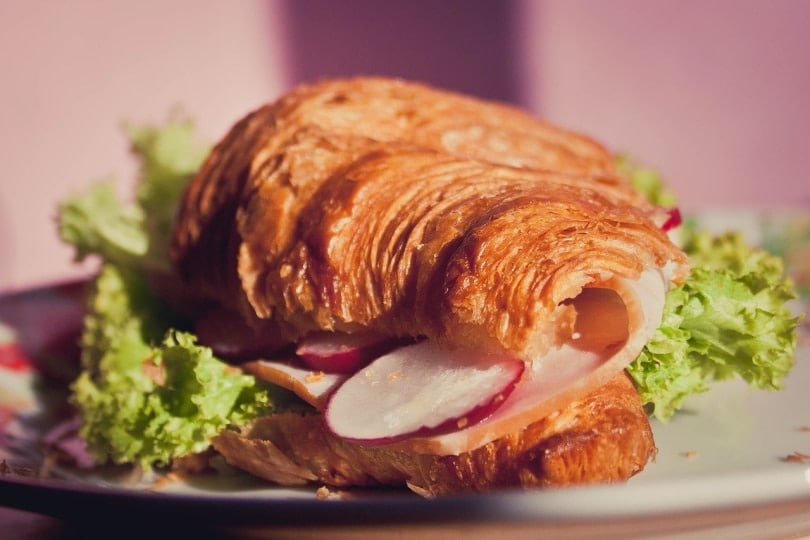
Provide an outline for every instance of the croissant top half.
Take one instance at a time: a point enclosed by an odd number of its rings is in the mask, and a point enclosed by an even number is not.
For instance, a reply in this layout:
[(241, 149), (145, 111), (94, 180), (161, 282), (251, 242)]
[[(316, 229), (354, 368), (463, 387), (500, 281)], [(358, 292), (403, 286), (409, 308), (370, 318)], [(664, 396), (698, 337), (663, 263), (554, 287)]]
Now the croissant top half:
[(175, 233), (172, 255), (182, 276), (203, 297), (243, 313), (247, 320), (264, 321), (289, 341), (317, 329), (350, 331), (366, 327), (390, 335), (422, 336), (450, 343), (503, 348), (524, 356), (536, 355), (567, 339), (571, 331), (566, 303), (585, 287), (608, 287), (617, 278), (637, 278), (645, 269), (672, 267), (676, 278), (685, 272), (685, 257), (650, 218), (654, 211), (614, 169), (612, 155), (592, 140), (545, 124), (516, 109), (397, 80), (363, 78), (332, 81), (301, 87), (276, 102), (256, 110), (237, 123), (214, 150), (184, 195)]

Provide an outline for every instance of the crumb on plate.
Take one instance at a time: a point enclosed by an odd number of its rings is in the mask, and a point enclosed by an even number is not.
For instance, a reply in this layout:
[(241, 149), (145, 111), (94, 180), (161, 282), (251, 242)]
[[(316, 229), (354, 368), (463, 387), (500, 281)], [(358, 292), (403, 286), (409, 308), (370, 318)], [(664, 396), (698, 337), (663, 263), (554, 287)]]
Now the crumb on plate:
[(806, 454), (799, 452), (794, 452), (780, 459), (784, 462), (795, 463), (810, 463), (810, 454)]
[(311, 372), (307, 375), (305, 379), (307, 383), (312, 383), (317, 382), (324, 378), (325, 374), (323, 371), (318, 371), (314, 372)]
[(175, 471), (171, 471), (163, 475), (156, 477), (152, 486), (153, 489), (161, 489), (169, 485), (183, 480), (183, 475)]

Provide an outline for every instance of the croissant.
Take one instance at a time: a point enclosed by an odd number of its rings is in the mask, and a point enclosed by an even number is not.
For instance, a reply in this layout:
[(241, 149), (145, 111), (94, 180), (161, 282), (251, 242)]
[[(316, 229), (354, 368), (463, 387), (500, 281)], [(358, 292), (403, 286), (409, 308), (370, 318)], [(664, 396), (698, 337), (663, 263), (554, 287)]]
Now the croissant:
[[(318, 481), (337, 485), (379, 483), (405, 484), (426, 495), (504, 487), (622, 480), (641, 469), (655, 451), (649, 426), (636, 392), (623, 373), (659, 324), (666, 289), (686, 273), (686, 260), (657, 223), (658, 209), (647, 203), (615, 169), (609, 152), (591, 139), (552, 126), (512, 108), (400, 80), (357, 78), (306, 85), (244, 117), (218, 144), (184, 194), (172, 244), (172, 260), (191, 291), (220, 318), (237, 318), (244, 327), (233, 336), (256, 335), (265, 346), (243, 369), (295, 391), (316, 410), (313, 415), (280, 415), (220, 436), (214, 445), (228, 460), (272, 481)], [(333, 451), (341, 437), (330, 426), (327, 402), (352, 401), (349, 381), (368, 376), (372, 365), (319, 395), (308, 377), (292, 375), (290, 362), (278, 362), (279, 351), (323, 332), (335, 336), (372, 334), (427, 343), (441, 351), (460, 351), (494, 365), (501, 358), (517, 359), (521, 366), (508, 392), (496, 393), (484, 418), (462, 417), (453, 429), (418, 431), (385, 441), (345, 438), (347, 451), (312, 457), (299, 433), (320, 433)], [(551, 447), (566, 448), (561, 471), (544, 473), (543, 460)], [(349, 462), (357, 474), (335, 474), (333, 464), (320, 470), (311, 463)], [(427, 356), (405, 362), (404, 377), (428, 361)], [(397, 381), (380, 381), (392, 395), (398, 393)], [(288, 475), (290, 462), (311, 472)], [(369, 424), (387, 412), (370, 411)]]
[[(186, 278), (227, 305), (234, 305), (234, 289), (241, 289), (235, 266), (228, 264), (199, 271), (200, 266), (208, 267), (211, 252), (227, 254), (229, 259), (236, 256), (240, 241), (234, 234), (237, 211), (241, 220), (250, 219), (239, 201), (250, 191), (258, 188), (257, 175), (267, 177), (266, 190), (277, 183), (283, 186), (272, 200), (283, 205), (293, 201), (282, 197), (302, 195), (301, 200), (328, 174), (369, 149), (366, 144), (403, 144), (469, 159), (519, 168), (546, 170), (585, 175), (602, 190), (620, 193), (638, 205), (645, 202), (624, 177), (615, 174), (614, 159), (604, 147), (584, 136), (547, 124), (517, 109), (405, 81), (380, 78), (337, 79), (299, 87), (277, 101), (256, 110), (237, 123), (213, 151), (201, 175), (208, 179), (194, 182), (187, 191), (175, 237), (175, 259)], [(271, 210), (284, 212), (274, 233), (274, 247), (290, 234), (292, 208), (282, 207)]]

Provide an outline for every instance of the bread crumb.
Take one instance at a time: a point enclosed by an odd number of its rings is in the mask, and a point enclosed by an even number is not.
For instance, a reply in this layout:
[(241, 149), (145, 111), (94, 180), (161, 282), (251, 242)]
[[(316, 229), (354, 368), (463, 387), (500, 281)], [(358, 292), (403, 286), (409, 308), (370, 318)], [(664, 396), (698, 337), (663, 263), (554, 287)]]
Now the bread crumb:
[(308, 383), (314, 383), (320, 381), (325, 375), (326, 374), (322, 371), (318, 371), (314, 372), (310, 372), (306, 377), (305, 381)]
[(699, 453), (697, 451), (693, 450), (688, 450), (681, 453), (681, 455), (687, 459), (692, 460), (696, 459), (699, 457)]
[(161, 489), (169, 485), (182, 480), (182, 475), (175, 472), (169, 472), (162, 476), (157, 477), (153, 483), (152, 488), (157, 489)]
[(344, 498), (344, 492), (338, 490), (336, 491), (331, 489), (327, 486), (323, 485), (318, 488), (315, 493), (317, 499), (320, 500), (336, 499), (340, 499)]
[(201, 452), (188, 454), (180, 457), (173, 458), (171, 464), (171, 471), (177, 475), (194, 476), (207, 471), (211, 469), (210, 461), (216, 455), (212, 448)]
[(798, 429), (799, 432), (810, 433), (810, 425), (803, 425), (805, 426), (800, 426)]
[(795, 463), (810, 463), (810, 454), (806, 454), (799, 452), (794, 452), (780, 459), (784, 462)]

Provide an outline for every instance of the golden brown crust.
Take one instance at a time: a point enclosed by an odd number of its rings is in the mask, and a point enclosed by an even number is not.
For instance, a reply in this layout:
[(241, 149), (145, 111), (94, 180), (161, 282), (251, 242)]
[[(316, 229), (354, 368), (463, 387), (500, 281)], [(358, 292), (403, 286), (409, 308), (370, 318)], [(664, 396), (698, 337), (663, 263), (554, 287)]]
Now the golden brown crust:
[[(563, 314), (556, 306), (587, 283), (603, 281), (613, 275), (635, 277), (645, 268), (684, 258), (648, 217), (650, 210), (624, 180), (610, 171), (609, 154), (589, 140), (549, 126), (515, 110), (416, 85), (381, 79), (355, 79), (304, 87), (248, 116), (218, 145), (185, 196), (174, 244), (176, 262), (191, 284), (227, 306), (240, 309), (248, 318), (270, 320), (290, 342), (312, 329), (350, 330), (362, 326), (395, 335), (420, 335), (449, 342), (509, 349), (526, 357), (549, 348), (548, 333)], [(497, 160), (522, 167), (498, 165)]]
[[(277, 101), (257, 109), (238, 122), (213, 150), (202, 171), (185, 195), (174, 241), (174, 259), (191, 286), (235, 307), (245, 307), (233, 299), (238, 281), (235, 261), (240, 240), (233, 226), (237, 214), (242, 215), (243, 228), (254, 227), (265, 218), (240, 211), (263, 183), (289, 196), (285, 201), (274, 196), (274, 204), (291, 204), (290, 197), (305, 197), (312, 182), (316, 185), (352, 156), (363, 153), (366, 142), (403, 142), (462, 157), (520, 167), (584, 173), (614, 173), (614, 163), (608, 151), (592, 139), (552, 126), (510, 106), (487, 102), (411, 82), (381, 78), (336, 79), (298, 87)], [(280, 220), (269, 244), (280, 249), (278, 242), (292, 233)], [(222, 253), (226, 263), (211, 262), (210, 253)], [(620, 177), (613, 175), (613, 180), (626, 184)]]
[(326, 431), (320, 415), (287, 413), (261, 418), (241, 432), (226, 431), (214, 439), (213, 445), (231, 464), (266, 480), (284, 485), (321, 483), (337, 487), (370, 486), (377, 485), (406, 486), (423, 495), (432, 496), (510, 488), (554, 487), (623, 481), (641, 470), (656, 453), (651, 429), (635, 388), (625, 375), (620, 375), (592, 394), (571, 404), (561, 411), (529, 426), (524, 430), (494, 441), (472, 451), (455, 456), (438, 456), (393, 450), (383, 446), (365, 446), (340, 440)]

